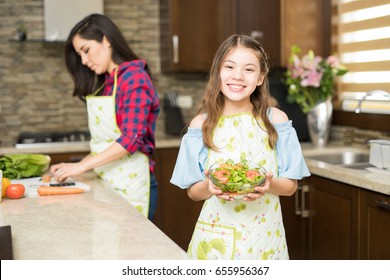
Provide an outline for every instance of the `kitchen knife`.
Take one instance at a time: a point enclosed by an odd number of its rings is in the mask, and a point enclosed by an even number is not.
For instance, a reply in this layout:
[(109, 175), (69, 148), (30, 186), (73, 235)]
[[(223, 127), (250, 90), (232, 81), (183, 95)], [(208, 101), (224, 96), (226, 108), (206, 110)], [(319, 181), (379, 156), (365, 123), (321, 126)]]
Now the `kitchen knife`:
[(75, 182), (66, 182), (62, 183), (50, 183), (50, 186), (53, 187), (69, 186), (74, 186), (75, 184)]

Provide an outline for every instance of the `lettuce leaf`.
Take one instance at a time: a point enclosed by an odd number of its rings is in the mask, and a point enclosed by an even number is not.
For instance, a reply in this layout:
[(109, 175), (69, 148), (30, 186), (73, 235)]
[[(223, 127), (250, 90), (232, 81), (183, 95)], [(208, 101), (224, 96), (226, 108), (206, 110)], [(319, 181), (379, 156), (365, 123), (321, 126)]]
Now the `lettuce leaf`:
[(51, 159), (50, 156), (42, 154), (7, 154), (0, 158), (0, 168), (3, 172), (3, 177), (11, 179), (17, 179), (33, 177), (42, 176), (49, 167)]

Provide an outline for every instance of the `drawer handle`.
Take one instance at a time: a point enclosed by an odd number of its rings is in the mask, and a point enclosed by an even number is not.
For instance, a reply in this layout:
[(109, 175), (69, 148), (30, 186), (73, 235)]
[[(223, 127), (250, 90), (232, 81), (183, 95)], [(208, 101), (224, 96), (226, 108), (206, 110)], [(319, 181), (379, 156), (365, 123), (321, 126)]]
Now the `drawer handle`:
[(377, 201), (375, 202), (377, 206), (385, 209), (390, 210), (390, 203), (386, 201)]
[(179, 63), (179, 39), (178, 35), (173, 35), (172, 39), (173, 47), (173, 63), (175, 64)]
[(302, 190), (302, 186), (298, 184), (297, 190), (295, 194), (295, 214), (297, 215), (301, 215), (302, 213), (302, 209), (299, 202), (299, 194)]
[[(306, 209), (306, 205), (305, 196), (309, 191), (309, 186), (307, 185), (298, 185), (297, 191), (295, 195), (295, 214), (302, 217), (302, 218), (306, 218), (309, 217), (309, 210)], [(301, 194), (300, 198), (299, 194)], [(299, 198), (300, 200), (300, 202), (299, 203)]]
[(305, 194), (309, 192), (309, 185), (303, 185), (302, 188), (302, 215), (301, 213), (302, 218), (308, 218), (309, 216), (309, 210), (307, 209), (306, 208)]

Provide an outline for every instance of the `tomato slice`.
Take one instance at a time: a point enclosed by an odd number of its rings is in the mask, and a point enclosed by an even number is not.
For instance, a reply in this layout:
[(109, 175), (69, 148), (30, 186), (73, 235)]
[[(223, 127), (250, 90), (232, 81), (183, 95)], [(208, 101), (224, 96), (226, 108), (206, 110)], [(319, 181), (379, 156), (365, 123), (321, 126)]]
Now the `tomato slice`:
[(230, 167), (232, 166), (227, 163), (221, 163), (219, 166), (220, 169), (227, 169), (232, 168)]
[(238, 163), (235, 164), (230, 166), (230, 168), (234, 169), (235, 170), (241, 170), (243, 168), (242, 164)]
[(229, 181), (230, 171), (229, 171), (225, 169), (221, 169), (223, 170), (218, 170), (213, 173), (214, 177), (216, 177), (219, 181), (223, 183), (227, 183)]
[(256, 177), (261, 175), (258, 171), (254, 170), (249, 170), (248, 172), (247, 170), (246, 177), (252, 181), (254, 181)]

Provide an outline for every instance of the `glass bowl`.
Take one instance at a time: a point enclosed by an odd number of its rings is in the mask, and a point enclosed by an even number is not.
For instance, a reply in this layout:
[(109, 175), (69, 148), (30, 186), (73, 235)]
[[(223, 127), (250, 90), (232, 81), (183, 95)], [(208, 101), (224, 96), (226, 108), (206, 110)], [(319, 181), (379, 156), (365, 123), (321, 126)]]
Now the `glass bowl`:
[(251, 192), (255, 192), (254, 188), (260, 185), (265, 182), (266, 169), (262, 166), (252, 162), (245, 161), (239, 162), (235, 162), (231, 160), (221, 163), (217, 162), (210, 166), (209, 171), (209, 178), (213, 184), (223, 191), (224, 193), (228, 193), (233, 196), (242, 196), (246, 194)]

